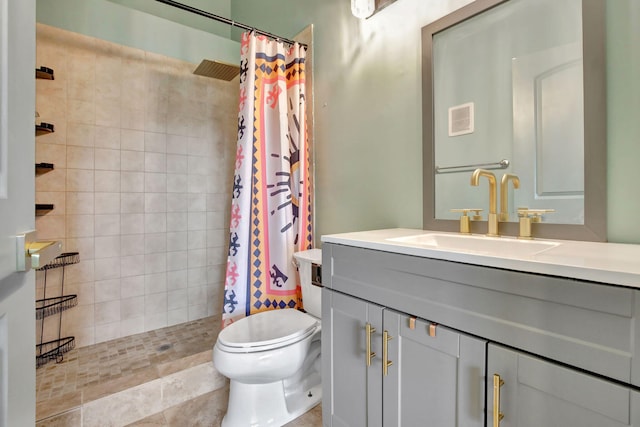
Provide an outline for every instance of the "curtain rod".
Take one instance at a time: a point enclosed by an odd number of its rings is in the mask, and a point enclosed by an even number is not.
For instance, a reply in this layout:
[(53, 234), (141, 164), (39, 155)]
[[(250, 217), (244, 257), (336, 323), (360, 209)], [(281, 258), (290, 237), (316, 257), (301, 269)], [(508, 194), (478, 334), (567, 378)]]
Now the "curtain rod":
[(260, 30), (255, 28), (218, 15), (213, 14), (172, 0), (155, 0), (158, 2), (192, 13), (220, 22), (246, 30), (255, 32), (273, 39), (292, 45), (296, 43), (305, 48), (307, 48), (306, 44), (278, 36), (268, 32)]

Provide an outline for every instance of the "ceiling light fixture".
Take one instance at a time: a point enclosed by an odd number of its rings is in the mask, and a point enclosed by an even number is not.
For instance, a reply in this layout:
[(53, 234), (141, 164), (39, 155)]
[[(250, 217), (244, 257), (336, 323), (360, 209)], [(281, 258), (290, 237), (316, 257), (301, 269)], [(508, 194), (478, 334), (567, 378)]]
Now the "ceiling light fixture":
[(364, 19), (370, 17), (375, 11), (375, 0), (351, 0), (351, 8), (352, 14), (356, 17), (360, 19)]

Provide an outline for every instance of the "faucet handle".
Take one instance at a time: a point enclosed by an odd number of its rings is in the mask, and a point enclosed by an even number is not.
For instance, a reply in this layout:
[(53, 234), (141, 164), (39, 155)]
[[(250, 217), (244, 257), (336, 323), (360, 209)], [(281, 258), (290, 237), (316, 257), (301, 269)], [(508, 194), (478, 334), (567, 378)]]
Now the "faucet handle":
[(538, 223), (542, 222), (542, 215), (548, 213), (552, 213), (556, 211), (553, 209), (540, 209), (518, 208), (517, 212), (520, 218), (519, 223), (520, 232), (518, 238), (523, 239), (532, 239), (531, 230), (531, 223)]
[[(469, 208), (462, 208), (460, 209), (452, 209), (449, 211), (453, 212), (462, 213), (460, 220), (460, 233), (466, 234), (470, 234), (470, 220), (478, 221), (483, 219), (480, 213), (483, 209)], [(470, 218), (467, 214), (474, 211), (474, 215)]]

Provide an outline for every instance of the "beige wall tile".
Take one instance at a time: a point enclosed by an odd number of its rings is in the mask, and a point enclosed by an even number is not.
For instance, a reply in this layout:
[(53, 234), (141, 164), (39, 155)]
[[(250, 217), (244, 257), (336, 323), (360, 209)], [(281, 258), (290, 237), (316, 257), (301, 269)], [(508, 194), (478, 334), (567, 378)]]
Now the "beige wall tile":
[(74, 169), (66, 169), (66, 190), (73, 192), (92, 192), (94, 189), (94, 170)]
[(120, 257), (115, 258), (110, 258), (98, 259), (94, 260), (95, 268), (95, 272), (94, 274), (95, 280), (103, 280), (121, 278), (120, 269)]
[(120, 301), (120, 278), (114, 279), (98, 281), (95, 282), (95, 302), (96, 304), (109, 301)]
[(146, 233), (144, 239), (145, 254), (161, 253), (165, 253), (167, 250), (167, 233)]
[(126, 151), (122, 150), (121, 153), (121, 170), (126, 171), (144, 171), (144, 152), (132, 151)]
[[(186, 193), (177, 193), (167, 192), (167, 212), (183, 212), (188, 211), (188, 198)], [(168, 174), (168, 178), (170, 177)]]
[(167, 313), (167, 292), (159, 292), (157, 293), (149, 294), (145, 295), (145, 316), (161, 313)]
[(144, 193), (121, 193), (121, 213), (144, 213)]
[(188, 189), (188, 175), (184, 174), (167, 174), (167, 193), (186, 193)]
[(182, 307), (175, 309), (170, 309), (167, 314), (167, 326), (177, 325), (188, 321), (188, 307)]
[[(206, 285), (207, 281), (207, 275), (206, 260), (202, 260), (200, 263), (204, 264), (200, 266), (195, 266), (189, 265), (188, 274), (188, 288), (195, 287)], [(189, 258), (191, 255), (191, 251), (189, 251)], [(191, 265), (191, 258), (189, 260)]]
[(120, 246), (121, 242), (120, 235), (114, 236), (97, 236), (94, 238), (95, 242), (95, 259), (106, 258), (119, 257), (121, 254)]
[(155, 294), (160, 292), (165, 293), (167, 292), (167, 276), (165, 271), (160, 273), (146, 274), (145, 277), (145, 295)]
[[(142, 238), (138, 235), (144, 233), (144, 213), (133, 213), (127, 214), (123, 213), (121, 216), (121, 229), (122, 237), (129, 237), (126, 235), (132, 235), (131, 237), (140, 241)], [(124, 246), (124, 240), (123, 242), (123, 248)]]
[(167, 153), (167, 134), (163, 133), (146, 132), (144, 140), (144, 152)]
[(68, 102), (67, 115), (66, 119), (70, 125), (84, 124), (85, 125), (94, 125), (95, 123), (96, 108), (94, 100), (73, 99), (69, 99)]
[(36, 175), (35, 180), (35, 188), (37, 192), (54, 191), (65, 191), (66, 185), (66, 179), (67, 173), (66, 169), (61, 168), (57, 168), (52, 171), (45, 174)]
[(96, 103), (95, 124), (101, 126), (114, 127), (121, 128), (121, 108), (119, 100), (115, 100), (110, 98), (101, 97), (97, 97)]
[(145, 213), (159, 213), (167, 211), (167, 193), (144, 193), (145, 201)]
[(95, 327), (96, 343), (103, 342), (115, 339), (121, 337), (120, 328), (120, 320), (115, 322), (106, 324), (96, 325)]
[(94, 169), (94, 147), (67, 146), (67, 159), (66, 164), (68, 169)]
[[(85, 237), (94, 237), (94, 215), (81, 215), (71, 214), (66, 216), (66, 236), (70, 238)], [(69, 210), (69, 205), (67, 207)]]
[(168, 314), (165, 310), (165, 312), (156, 313), (156, 314), (145, 315), (145, 331), (156, 330), (154, 329), (162, 328), (168, 326), (167, 320)]
[(95, 126), (90, 124), (74, 123), (70, 123), (67, 128), (67, 145), (83, 146), (88, 147), (93, 147), (95, 144)]
[(145, 296), (137, 296), (134, 297), (122, 299), (121, 306), (121, 316), (122, 320), (125, 320), (135, 318), (139, 318), (139, 321), (144, 316), (145, 310)]
[(55, 168), (66, 168), (66, 150), (64, 146), (58, 144), (38, 143), (36, 153), (36, 163), (44, 162), (45, 163), (53, 163)]
[(96, 148), (95, 153), (96, 162), (95, 167), (96, 170), (104, 170), (119, 171), (121, 168), (121, 154), (119, 150), (110, 149), (106, 149)]
[[(77, 345), (85, 345), (107, 339), (173, 324), (209, 314), (219, 306), (213, 307), (210, 280), (223, 282), (230, 198), (228, 194), (234, 167), (238, 83), (231, 85), (192, 75), (192, 64), (38, 24), (37, 59), (56, 69), (56, 81), (36, 82), (37, 106), (42, 118), (55, 124), (57, 132), (37, 137), (36, 160), (55, 164), (56, 170), (36, 177), (36, 201), (55, 203), (57, 209), (35, 220), (41, 236), (60, 234), (66, 249), (80, 252), (81, 262), (65, 269), (66, 291), (77, 291), (82, 308), (75, 316), (65, 316), (65, 330), (76, 336)], [(92, 415), (88, 411), (86, 420), (91, 424)], [(215, 274), (209, 264), (216, 265)], [(206, 231), (213, 226), (217, 232)]]
[(43, 240), (57, 240), (65, 238), (65, 219), (64, 215), (44, 215), (44, 216), (35, 216), (36, 229), (38, 230), (38, 239)]
[[(169, 253), (168, 252), (167, 265), (167, 271), (172, 271), (183, 270), (187, 269), (188, 265), (188, 251), (174, 251)], [(185, 275), (185, 285), (187, 282), (187, 278)]]
[[(67, 207), (67, 212), (69, 215), (73, 215), (94, 214), (94, 193), (90, 192), (82, 192), (70, 191), (66, 193)], [(73, 237), (78, 237), (76, 236), (70, 236)]]
[[(121, 277), (125, 277), (142, 276), (145, 274), (145, 258), (143, 254), (139, 255), (124, 256), (120, 258)], [(143, 243), (140, 243), (140, 247), (144, 248)]]
[(121, 256), (142, 255), (145, 253), (144, 238), (145, 234), (131, 234), (127, 235), (120, 235), (121, 252)]
[(121, 128), (115, 127), (95, 126), (95, 148), (104, 148), (118, 150), (121, 148)]
[(145, 192), (167, 192), (167, 174), (163, 173), (145, 172)]
[(81, 237), (77, 238), (67, 238), (66, 243), (65, 250), (75, 252), (79, 252), (81, 260), (90, 260), (94, 259), (94, 237)]
[(152, 274), (159, 273), (167, 271), (167, 258), (166, 253), (158, 253), (156, 254), (149, 254), (145, 255), (145, 274)]
[(144, 316), (140, 316), (134, 318), (122, 320), (120, 323), (120, 332), (121, 336), (127, 336), (137, 334), (144, 332)]
[(182, 251), (188, 249), (188, 233), (184, 231), (180, 231), (178, 232), (167, 232), (167, 251), (171, 252), (172, 251)]
[(118, 192), (106, 193), (108, 192), (95, 192), (95, 214), (120, 214), (120, 193)]
[[(121, 190), (121, 172), (115, 171), (95, 170), (94, 180), (95, 178), (94, 188), (96, 192), (110, 192), (119, 193)], [(118, 205), (119, 207), (119, 200)]]
[(167, 138), (167, 153), (174, 154), (181, 154), (186, 155), (188, 151), (188, 137), (180, 135), (168, 133)]
[(145, 288), (144, 275), (137, 275), (139, 276), (123, 277), (121, 280), (121, 295), (123, 299), (138, 296), (144, 296)]
[(150, 152), (145, 152), (145, 172), (159, 172), (163, 173), (166, 172), (166, 154), (162, 153)]

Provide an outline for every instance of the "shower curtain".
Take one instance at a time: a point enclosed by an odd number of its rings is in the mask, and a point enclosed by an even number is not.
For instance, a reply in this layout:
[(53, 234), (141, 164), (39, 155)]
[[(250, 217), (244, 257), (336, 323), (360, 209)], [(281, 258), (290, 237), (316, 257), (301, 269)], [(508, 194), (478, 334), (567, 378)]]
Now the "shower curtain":
[(301, 307), (300, 287), (292, 253), (312, 248), (310, 168), (306, 120), (305, 73), (305, 49), (296, 44), (290, 47), (254, 33), (244, 33), (241, 42), (241, 63), (237, 150), (231, 209), (230, 240), (226, 274), (223, 313), (223, 327), (240, 318), (265, 310)]

